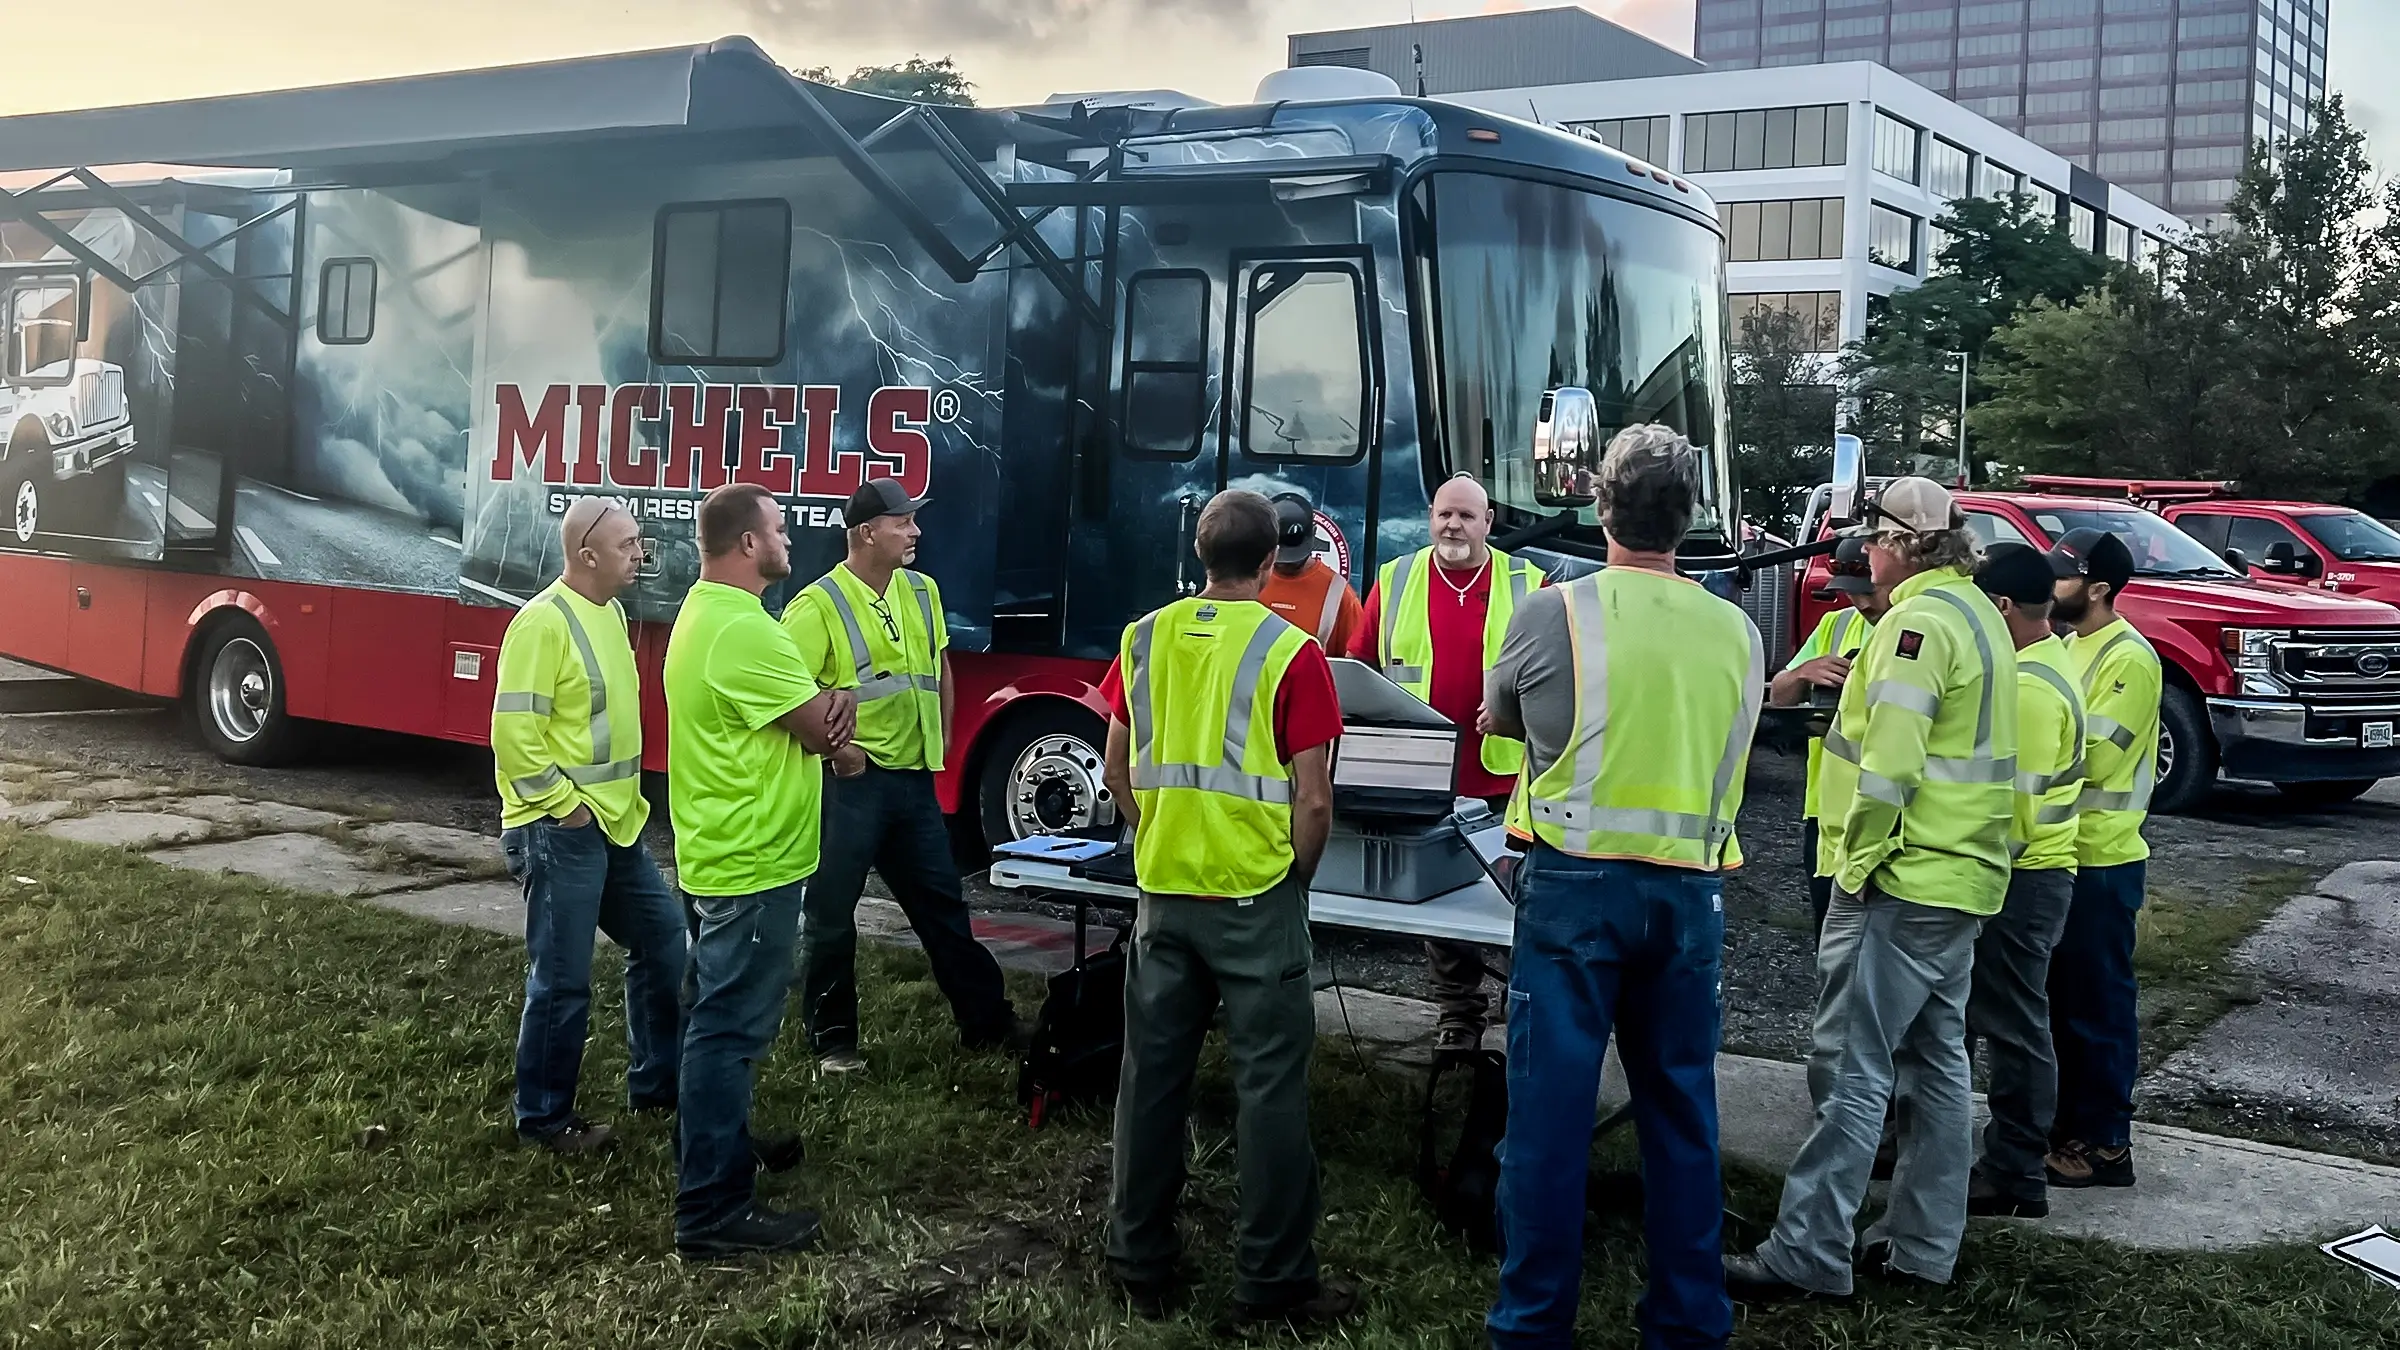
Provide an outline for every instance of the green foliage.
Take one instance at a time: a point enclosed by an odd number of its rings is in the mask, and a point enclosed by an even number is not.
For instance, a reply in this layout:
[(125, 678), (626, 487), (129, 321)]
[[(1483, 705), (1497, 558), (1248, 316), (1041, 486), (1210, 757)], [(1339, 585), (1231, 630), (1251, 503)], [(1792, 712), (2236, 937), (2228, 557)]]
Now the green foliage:
[(2336, 96), (2319, 107), (2311, 132), (2253, 152), (2222, 230), (2197, 236), (2183, 258), (2164, 260), (2156, 274), (2119, 279), (2080, 298), (2022, 315), (1995, 336), (1995, 364), (1984, 372), (1995, 396), (1970, 419), (1982, 455), (2019, 467), (2053, 472), (2230, 479), (2257, 496), (2357, 499), (2375, 482), (2400, 472), (2400, 214), (2400, 188), (2386, 190), (2383, 221), (2369, 224), (2375, 200), (2364, 139)]
[(966, 79), (949, 55), (930, 60), (917, 55), (895, 65), (858, 67), (847, 79), (837, 79), (829, 67), (815, 67), (795, 72), (803, 79), (856, 91), (922, 103), (956, 106), (974, 106), (973, 83)]
[(1759, 308), (1738, 319), (1733, 354), (1737, 374), (1729, 393), (1738, 478), (1743, 490), (1745, 514), (1763, 527), (1789, 538), (1797, 529), (1797, 507), (1807, 490), (1824, 480), (1830, 469), (1831, 436), (1835, 425), (1835, 363), (1821, 352), (1831, 334), (1809, 332), (1809, 322), (1786, 308)]

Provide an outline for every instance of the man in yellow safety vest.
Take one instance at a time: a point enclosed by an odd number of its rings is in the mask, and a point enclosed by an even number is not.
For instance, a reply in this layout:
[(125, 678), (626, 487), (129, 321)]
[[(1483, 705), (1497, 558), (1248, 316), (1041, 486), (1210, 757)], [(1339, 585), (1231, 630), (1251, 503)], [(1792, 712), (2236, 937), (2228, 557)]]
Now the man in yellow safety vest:
[(2115, 609), (2134, 571), (2133, 554), (2122, 537), (2087, 527), (2060, 537), (2050, 556), (2058, 574), (2054, 617), (2074, 630), (2067, 643), (2068, 666), (2085, 698), (2090, 737), (2085, 790), (2080, 798), (2073, 903), (2049, 973), (2060, 1095), (2047, 1168), (2048, 1185), (2066, 1188), (2131, 1186), (2135, 1180), (2130, 1144), (2132, 1095), (2139, 1064), (2138, 990), (2133, 963), (2137, 915), (2144, 902), (2148, 847), (2141, 834), (2157, 776), (2163, 672), (2157, 652)]
[(1340, 709), (1323, 649), (1257, 601), (1277, 543), (1276, 513), (1264, 496), (1238, 489), (1218, 494), (1201, 513), (1195, 535), (1208, 586), (1131, 624), (1101, 692), (1111, 707), (1104, 776), (1132, 825), (1139, 911), (1126, 959), (1123, 1062), (1116, 1108), (1107, 1260), (1139, 1311), (1162, 1316), (1178, 1292), (1177, 1200), (1186, 1174), (1189, 1110), (1200, 1048), (1220, 1003), (1237, 1096), (1239, 1199), (1234, 1297), (1242, 1321), (1307, 1322), (1342, 1316), (1356, 1304), (1356, 1289), (1321, 1280), (1313, 1238), (1321, 1207), (1317, 1166), (1308, 1129), (1308, 1067), (1315, 1036), (1308, 893), (1331, 823), (1330, 745), (1341, 735)]
[(2018, 730), (2015, 648), (1997, 610), (1970, 577), (1978, 550), (1949, 492), (1926, 478), (1902, 478), (1885, 487), (1872, 510), (1870, 560), (1877, 583), (1891, 586), (1893, 602), (1848, 677), (1826, 748), (1822, 805), (1834, 846), (1836, 893), (1819, 941), (1820, 990), (1809, 1076), (1816, 1119), (1787, 1176), (1777, 1225), (1755, 1254), (1726, 1257), (1728, 1289), (1738, 1299), (1850, 1295), (1858, 1238), (1852, 1223), (1865, 1198), (1887, 1108), (1896, 1096), (1906, 1099), (1890, 1206), (1868, 1235), (1863, 1264), (1872, 1272), (1937, 1284), (1949, 1282), (1963, 1235), (1974, 1140), (1965, 1019), (1976, 940), (1982, 920), (2001, 911), (2009, 877)]
[(1514, 946), (1507, 1026), (1510, 1091), (1497, 1199), (1503, 1264), (1486, 1331), (1494, 1350), (1571, 1345), (1580, 1290), (1588, 1160), (1603, 1059), (1613, 1028), (1630, 1084), (1644, 1164), (1648, 1290), (1639, 1307), (1643, 1346), (1724, 1346), (1732, 1321), (1721, 1269), (1721, 1189), (1714, 1070), (1722, 1019), (1718, 993), (1724, 926), (1720, 872), (1742, 862), (1734, 826), (1765, 682), (1764, 643), (1742, 610), (1677, 574), (1676, 552), (1699, 501), (1702, 471), (1690, 443), (1666, 427), (1646, 424), (1617, 434), (1596, 474), (1608, 567), (1525, 599), (1487, 682), (1487, 725), (1529, 746), (1508, 814), (1510, 833), (1530, 843), (1516, 882)]
[[(1889, 608), (1889, 592), (1876, 586), (1870, 574), (1864, 538), (1842, 539), (1831, 561), (1829, 588), (1848, 603), (1823, 615), (1808, 639), (1769, 685), (1768, 705), (1791, 708), (1817, 698), (1830, 709), (1872, 627)], [(1823, 842), (1819, 823), (1823, 746), (1822, 733), (1809, 738), (1803, 808), (1802, 855), (1811, 872), (1810, 891), (1814, 923), (1811, 934), (1820, 931), (1832, 898), (1831, 851)]]
[[(1503, 809), (1523, 760), (1522, 741), (1482, 734), (1478, 727), (1486, 673), (1495, 660), (1517, 605), (1544, 582), (1538, 567), (1488, 546), (1494, 516), (1488, 493), (1474, 477), (1461, 472), (1437, 489), (1430, 508), (1431, 545), (1385, 563), (1371, 592), (1348, 655), (1373, 666), (1455, 724), (1460, 729), (1454, 791)], [(1438, 1011), (1437, 1051), (1465, 1051), (1479, 1044), (1490, 1015), (1483, 979), (1494, 962), (1505, 979), (1505, 955), (1460, 942), (1427, 941), (1428, 973)]]
[(943, 767), (951, 722), (948, 634), (939, 588), (932, 578), (909, 569), (921, 532), (917, 515), (928, 499), (909, 497), (896, 479), (872, 478), (854, 493), (844, 509), (847, 559), (793, 597), (782, 621), (820, 686), (853, 691), (858, 701), (856, 740), (832, 757), (833, 778), (826, 784), (821, 866), (808, 883), (802, 939), (801, 980), (803, 1021), (822, 1072), (847, 1073), (865, 1068), (859, 1046), (855, 911), (870, 867), (880, 874), (914, 929), (969, 1048), (1022, 1048), (1022, 1038), (996, 960), (975, 938), (932, 777)]
[(524, 890), (528, 974), (516, 1053), (515, 1119), (519, 1137), (561, 1153), (585, 1153), (608, 1146), (613, 1131), (576, 1113), (576, 1094), (589, 1019), (595, 931), (605, 931), (624, 950), (629, 1104), (635, 1111), (674, 1108), (683, 1023), (679, 1000), (685, 965), (684, 917), (640, 837), (650, 811), (639, 778), (642, 754), (639, 681), (619, 594), (634, 584), (644, 554), (640, 532), (630, 513), (596, 498), (577, 498), (562, 519), (563, 576), (518, 610), (501, 642), (490, 737), (502, 810), (504, 856)]

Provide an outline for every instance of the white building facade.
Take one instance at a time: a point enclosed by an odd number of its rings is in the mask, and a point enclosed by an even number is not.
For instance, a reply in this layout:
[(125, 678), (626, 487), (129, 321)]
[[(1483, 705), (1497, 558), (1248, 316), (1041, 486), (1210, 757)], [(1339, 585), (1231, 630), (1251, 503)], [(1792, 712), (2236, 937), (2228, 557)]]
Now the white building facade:
[(1633, 157), (1689, 178), (1713, 197), (1728, 228), (1728, 292), (1735, 321), (1763, 306), (1796, 310), (1827, 352), (1864, 335), (1870, 300), (1918, 284), (1929, 273), (1944, 242), (1933, 223), (1954, 199), (2022, 191), (2063, 222), (2079, 245), (2134, 263), (2187, 233), (2179, 217), (1877, 64), (1853, 62), (1449, 93), (1445, 100), (1592, 133)]

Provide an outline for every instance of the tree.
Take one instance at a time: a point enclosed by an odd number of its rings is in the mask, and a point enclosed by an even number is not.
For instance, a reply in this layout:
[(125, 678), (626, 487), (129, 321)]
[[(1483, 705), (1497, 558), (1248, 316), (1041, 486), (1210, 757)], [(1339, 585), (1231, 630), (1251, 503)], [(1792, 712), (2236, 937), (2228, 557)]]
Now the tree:
[(1870, 314), (1867, 335), (1844, 353), (1841, 372), (1852, 401), (1852, 430), (1902, 465), (1920, 453), (1955, 454), (1959, 375), (1954, 353), (1965, 352), (1970, 370), (1970, 404), (1985, 393), (1979, 374), (1991, 337), (2031, 304), (2068, 304), (2108, 277), (2112, 264), (2074, 242), (2056, 220), (2037, 215), (2029, 197), (2016, 193), (2008, 197), (1957, 200), (1935, 223), (1937, 237), (1946, 239), (1924, 284), (1887, 297)]
[(1834, 335), (1787, 308), (1761, 307), (1737, 318), (1730, 406), (1737, 473), (1743, 489), (1745, 513), (1761, 526), (1789, 538), (1797, 529), (1798, 508), (1807, 490), (1824, 481), (1830, 470), (1830, 446), (1835, 423), (1835, 362), (1822, 354)]
[(803, 79), (866, 93), (924, 103), (955, 106), (974, 106), (973, 83), (966, 79), (949, 56), (928, 60), (918, 55), (896, 65), (857, 67), (847, 79), (835, 79), (830, 68), (821, 66), (795, 72)]

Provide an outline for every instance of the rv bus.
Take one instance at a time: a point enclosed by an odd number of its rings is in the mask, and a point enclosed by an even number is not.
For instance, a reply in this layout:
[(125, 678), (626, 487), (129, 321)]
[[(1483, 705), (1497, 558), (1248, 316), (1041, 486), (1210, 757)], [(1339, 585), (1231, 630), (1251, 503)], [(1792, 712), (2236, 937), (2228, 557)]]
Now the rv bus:
[[(665, 764), (658, 670), (678, 601), (696, 577), (693, 506), (722, 482), (762, 483), (789, 507), (797, 587), (842, 556), (840, 504), (868, 476), (930, 495), (919, 567), (940, 580), (956, 652), (957, 746), (939, 789), (992, 839), (1111, 825), (1096, 686), (1127, 620), (1200, 584), (1190, 540), (1201, 503), (1226, 486), (1302, 492), (1316, 506), (1320, 553), (1364, 591), (1381, 561), (1426, 543), (1429, 494), (1452, 473), (1474, 474), (1499, 504), (1498, 544), (1528, 548), (1560, 574), (1590, 566), (1603, 548), (1577, 462), (1619, 425), (1661, 421), (1689, 435), (1711, 466), (1689, 561), (1697, 572), (1730, 567), (1722, 243), (1712, 203), (1689, 182), (1582, 137), (1420, 98), (1357, 71), (1279, 71), (1245, 107), (1093, 99), (1006, 111), (922, 106), (808, 84), (741, 38), (698, 47), (255, 95), (0, 118), (0, 276), (7, 329), (0, 468), (0, 655), (182, 703), (217, 754), (259, 764), (290, 754), (309, 721), (479, 742), (486, 738), (499, 640), (513, 611), (558, 571), (557, 517), (578, 496), (620, 500), (641, 520), (649, 561), (627, 601), (645, 684), (648, 767)], [(1551, 436), (1543, 423), (1557, 389), (1588, 389), (1597, 435)]]

